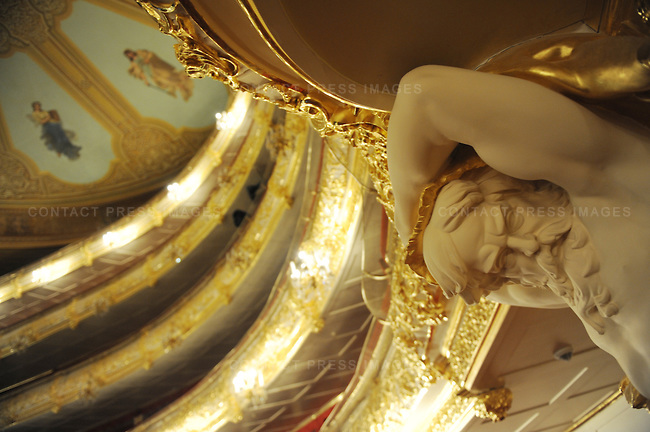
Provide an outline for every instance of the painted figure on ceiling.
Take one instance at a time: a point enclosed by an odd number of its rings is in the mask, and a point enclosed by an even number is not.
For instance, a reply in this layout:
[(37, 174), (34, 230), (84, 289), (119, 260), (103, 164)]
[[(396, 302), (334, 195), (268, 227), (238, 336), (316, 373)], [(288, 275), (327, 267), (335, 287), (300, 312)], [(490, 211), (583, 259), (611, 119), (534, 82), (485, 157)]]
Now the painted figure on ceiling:
[(42, 131), (41, 137), (45, 142), (46, 147), (50, 150), (56, 152), (58, 156), (64, 155), (71, 160), (79, 159), (81, 147), (73, 144), (70, 140), (70, 136), (74, 136), (74, 133), (64, 130), (59, 116), (57, 110), (51, 110), (47, 111), (43, 110), (40, 102), (36, 101), (32, 103), (32, 109), (31, 118), (37, 125), (41, 125)]
[[(399, 93), (391, 115), (388, 136), (388, 166), (394, 193), (396, 228), (409, 249), (408, 264), (431, 283), (437, 283), (447, 296), (461, 295), (469, 304), (478, 302), (482, 296), (507, 304), (537, 307), (570, 307), (582, 321), (592, 341), (615, 357), (635, 387), (646, 397), (650, 396), (650, 268), (650, 130), (644, 125), (605, 110), (589, 108), (541, 85), (523, 79), (440, 66), (425, 66), (408, 73), (402, 80), (403, 87), (418, 90)], [(624, 80), (621, 91), (632, 93), (650, 90), (649, 40), (630, 37), (621, 52), (620, 38), (612, 43), (617, 55), (607, 55), (608, 43), (604, 39), (599, 63), (604, 77), (614, 68)], [(459, 143), (471, 146), (478, 156), (461, 156), (473, 153)], [(572, 59), (580, 58), (579, 48)]]
[(173, 66), (161, 59), (154, 53), (145, 49), (137, 50), (126, 49), (124, 53), (130, 62), (128, 73), (136, 78), (140, 79), (148, 86), (154, 86), (164, 91), (170, 95), (176, 97), (177, 91), (186, 102), (192, 95), (193, 83), (189, 77), (183, 70), (176, 70)]

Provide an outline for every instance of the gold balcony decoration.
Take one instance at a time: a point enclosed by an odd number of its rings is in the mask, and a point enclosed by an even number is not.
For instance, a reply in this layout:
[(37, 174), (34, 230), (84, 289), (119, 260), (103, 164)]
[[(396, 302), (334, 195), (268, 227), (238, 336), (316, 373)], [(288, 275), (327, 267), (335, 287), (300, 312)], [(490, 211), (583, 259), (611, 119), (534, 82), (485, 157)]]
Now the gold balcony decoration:
[(378, 193), (380, 200), (387, 210), (388, 216), (392, 218), (393, 204), (392, 191), (388, 176), (385, 143), (388, 120), (388, 113), (359, 106), (341, 100), (312, 87), (307, 90), (307, 84), (302, 88), (275, 77), (266, 71), (261, 71), (244, 59), (213, 33), (208, 34), (179, 1), (143, 0), (136, 0), (152, 17), (158, 24), (161, 32), (174, 36), (179, 42), (175, 47), (178, 60), (184, 65), (188, 74), (195, 78), (209, 77), (229, 85), (232, 89), (249, 93), (256, 98), (270, 102), (288, 111), (300, 113), (309, 117), (316, 129), (324, 136), (340, 135), (346, 139), (348, 143), (359, 148), (369, 167), (369, 174)]
[[(201, 2), (158, 0), (136, 0), (158, 23), (161, 31), (175, 37), (179, 42), (176, 47), (177, 57), (186, 67), (187, 73), (194, 77), (211, 77), (227, 84), (236, 90), (248, 92), (257, 98), (269, 101), (287, 110), (302, 113), (310, 117), (317, 130), (324, 135), (340, 134), (352, 145), (360, 148), (369, 166), (370, 174), (380, 199), (391, 219), (393, 211), (393, 201), (386, 160), (386, 134), (390, 113), (382, 109), (370, 108), (330, 90), (309, 75), (296, 63), (275, 38), (254, 0), (237, 0), (237, 4), (268, 49), (285, 67), (282, 72), (271, 68), (262, 71), (260, 66), (246, 57), (246, 53), (238, 52), (216, 34), (219, 29), (210, 28), (194, 7)], [(602, 21), (600, 32), (607, 35), (625, 33), (642, 21), (642, 17), (646, 15), (646, 1), (637, 1), (636, 11), (632, 0), (615, 0), (607, 3), (603, 10), (601, 19), (600, 4), (590, 5), (580, 17), (596, 27)], [(497, 73), (510, 73), (513, 66), (509, 59), (511, 53), (517, 51), (502, 48), (497, 55), (485, 58), (479, 69)], [(529, 79), (551, 86), (557, 71), (550, 78), (545, 71), (533, 72)], [(540, 34), (558, 30), (566, 25), (556, 22)], [(528, 58), (532, 53), (524, 52), (515, 58), (515, 69), (522, 58)], [(636, 33), (648, 35), (647, 25)], [(519, 46), (519, 42), (509, 41), (514, 46)]]
[(435, 331), (435, 326), (445, 319), (445, 301), (434, 301), (433, 295), (424, 289), (423, 281), (405, 266), (403, 258), (404, 249), (396, 236), (392, 236), (390, 260), (393, 265), (391, 276), (391, 302), (388, 313), (387, 323), (390, 328), (382, 331), (378, 345), (390, 344), (390, 348), (383, 354), (385, 350), (378, 348), (356, 387), (349, 389), (352, 409), (342, 408), (328, 424), (326, 430), (335, 430), (354, 431), (358, 430), (391, 431), (403, 426), (411, 410), (430, 386), (443, 376), (443, 370), (439, 364), (427, 357), (427, 341), (431, 331)]
[(460, 386), (465, 386), (465, 381), (489, 329), (500, 310), (508, 310), (505, 306), (483, 299), (478, 304), (470, 307), (461, 302), (457, 304), (453, 320), (458, 322), (453, 324), (454, 332), (447, 335), (447, 339), (444, 344), (446, 351), (444, 355), (448, 358), (449, 366), (449, 377)]
[(416, 334), (426, 328), (434, 328), (441, 323), (447, 320), (446, 306), (448, 302), (440, 292), (436, 292), (436, 287), (428, 285), (424, 280), (416, 275), (405, 263), (405, 249), (399, 242), (397, 236), (393, 236), (393, 243), (394, 253), (391, 286), (391, 303), (388, 320), (395, 333), (396, 341), (399, 347), (403, 347), (408, 350), (414, 348), (419, 351), (419, 355), (423, 357), (427, 348)]
[[(282, 203), (285, 197), (270, 193), (265, 195), (258, 209), (242, 235), (231, 248), (239, 255), (250, 257), (249, 266), (242, 268), (226, 259), (217, 263), (213, 275), (204, 280), (172, 311), (155, 323), (141, 330), (139, 334), (116, 348), (97, 357), (82, 366), (47, 379), (35, 386), (4, 401), (0, 409), (0, 415), (8, 424), (19, 423), (38, 415), (57, 410), (75, 401), (98, 394), (103, 388), (116, 382), (141, 369), (148, 369), (164, 354), (174, 349), (219, 308), (227, 305), (233, 293), (253, 268), (260, 253), (264, 250), (286, 209)], [(280, 155), (269, 182), (269, 189), (273, 190), (275, 184), (281, 184), (290, 191), (296, 183), (310, 127), (304, 119), (299, 119), (303, 126), (287, 129), (292, 146)], [(265, 134), (250, 133), (249, 140), (263, 141)], [(227, 406), (227, 413), (236, 412), (236, 406)], [(255, 126), (267, 131), (269, 124)]]
[(452, 382), (448, 382), (443, 389), (431, 411), (431, 415), (427, 419), (428, 427), (421, 428), (429, 432), (446, 432), (450, 430), (460, 431), (475, 416), (472, 407), (474, 402), (469, 398), (458, 397), (457, 394), (460, 390), (458, 386)]
[(621, 381), (619, 387), (619, 391), (625, 398), (628, 403), (632, 408), (639, 409), (644, 409), (650, 412), (650, 402), (632, 385), (627, 377)]
[(503, 419), (511, 405), (513, 397), (511, 391), (505, 388), (496, 389), (476, 394), (471, 393), (459, 387), (454, 382), (449, 382), (442, 391), (430, 416), (427, 417), (421, 429), (430, 432), (437, 432), (460, 431), (475, 417), (491, 420), (495, 422)]
[[(362, 189), (353, 176), (328, 152), (325, 159), (315, 201), (315, 209), (309, 218), (310, 224), (291, 261), (285, 264), (284, 275), (274, 289), (276, 293), (251, 329), (236, 348), (194, 389), (158, 414), (135, 428), (134, 432), (151, 431), (164, 431), (217, 430), (227, 422), (241, 421), (243, 408), (265, 400), (264, 386), (275, 378), (289, 362), (308, 333), (318, 331), (321, 313), (333, 291), (361, 213)], [(357, 158), (349, 162), (354, 169), (361, 169), (362, 162)]]
[(494, 423), (503, 420), (506, 416), (512, 404), (513, 396), (512, 392), (506, 388), (500, 388), (481, 393), (477, 395), (471, 395), (468, 397), (477, 399), (474, 408), (476, 416), (480, 418), (492, 420)]
[[(261, 131), (245, 141), (237, 157), (226, 170), (227, 174), (232, 177), (232, 182), (222, 182), (219, 187), (214, 189), (208, 198), (206, 207), (193, 218), (189, 225), (165, 244), (148, 254), (146, 258), (135, 266), (92, 292), (75, 298), (69, 306), (47, 310), (34, 319), (6, 330), (0, 331), (0, 359), (23, 349), (65, 328), (73, 328), (81, 321), (133, 295), (143, 289), (154, 285), (157, 280), (176, 264), (177, 260), (191, 252), (217, 224), (222, 222), (223, 216), (234, 201), (263, 144), (271, 119), (272, 107), (267, 104), (251, 103), (250, 108), (260, 120), (256, 127)], [(193, 164), (199, 167), (215, 167), (221, 163), (221, 156), (233, 143), (233, 129), (229, 132), (225, 130), (216, 136), (197, 155)], [(180, 184), (188, 185), (189, 182), (176, 181), (169, 186), (176, 185), (168, 189), (167, 198), (179, 202), (198, 185), (185, 186), (181, 189)], [(240, 93), (232, 107), (240, 110), (251, 102), (249, 96)], [(109, 227), (109, 231), (102, 236), (102, 240), (112, 238), (106, 234), (115, 232)], [(200, 180), (203, 176), (194, 175), (192, 183)], [(146, 206), (141, 211), (147, 213), (150, 207)], [(158, 212), (152, 211), (155, 222)], [(242, 117), (240, 112), (232, 117)], [(84, 243), (84, 250), (87, 250), (88, 243)]]
[(364, 402), (358, 404), (359, 408), (349, 414), (349, 418), (338, 419), (337, 423), (345, 424), (344, 430), (388, 430), (404, 424), (412, 407), (416, 404), (423, 393), (440, 378), (445, 377), (445, 363), (439, 362), (437, 358), (429, 358), (429, 340), (438, 325), (447, 320), (446, 311), (447, 301), (426, 285), (404, 262), (405, 250), (396, 236), (392, 236), (391, 253), (392, 272), (391, 277), (391, 302), (388, 313), (387, 323), (392, 331), (392, 349), (384, 361), (378, 375), (364, 392), (367, 396)]
[(423, 362), (413, 362), (413, 357), (405, 354), (399, 350), (392, 350), (384, 361), (378, 375), (365, 391), (365, 399), (359, 404), (358, 408), (350, 413), (348, 418), (340, 419), (344, 431), (370, 430), (379, 432), (397, 430), (404, 425), (412, 408), (416, 405), (420, 398), (436, 378), (423, 369)]
[(357, 402), (358, 409), (344, 414), (346, 418), (336, 418), (337, 424), (345, 424), (344, 430), (391, 430), (404, 425), (412, 409), (416, 407), (422, 395), (440, 378), (448, 381), (430, 411), (434, 420), (429, 421), (425, 429), (431, 424), (432, 432), (445, 431), (454, 426), (468, 421), (477, 416), (495, 421), (503, 418), (510, 406), (512, 396), (508, 389), (499, 389), (492, 392), (475, 394), (469, 392), (464, 387), (468, 378), (481, 361), (481, 354), (499, 328), (498, 323), (507, 309), (495, 303), (484, 300), (478, 305), (469, 307), (459, 303), (450, 318), (441, 356), (432, 356), (427, 342), (441, 320), (445, 316), (443, 304), (439, 302), (429, 310), (417, 308), (417, 294), (414, 301), (399, 291), (409, 282), (419, 283), (419, 278), (412, 281), (402, 281), (393, 279), (391, 306), (389, 310), (389, 323), (393, 331), (392, 350), (388, 353), (378, 374), (363, 391), (362, 402)]
[[(507, 389), (497, 389), (477, 394), (471, 394), (452, 382), (447, 382), (441, 390), (434, 404), (428, 408), (427, 412), (419, 421), (411, 422), (410, 427), (417, 431), (438, 432), (461, 431), (470, 421), (476, 417), (498, 421), (504, 417), (512, 402), (512, 393)], [(427, 388), (415, 385), (408, 394), (404, 394), (404, 387), (398, 385), (394, 390), (398, 391), (400, 396), (408, 396), (405, 404), (398, 404), (399, 399), (391, 397), (385, 393), (390, 389), (371, 388), (368, 405), (375, 406), (374, 410), (367, 408), (356, 416), (352, 415), (340, 430), (347, 431), (367, 430), (380, 431), (402, 430), (409, 416), (411, 406)], [(399, 378), (401, 382), (405, 377), (400, 373)], [(392, 372), (400, 372), (394, 369)]]

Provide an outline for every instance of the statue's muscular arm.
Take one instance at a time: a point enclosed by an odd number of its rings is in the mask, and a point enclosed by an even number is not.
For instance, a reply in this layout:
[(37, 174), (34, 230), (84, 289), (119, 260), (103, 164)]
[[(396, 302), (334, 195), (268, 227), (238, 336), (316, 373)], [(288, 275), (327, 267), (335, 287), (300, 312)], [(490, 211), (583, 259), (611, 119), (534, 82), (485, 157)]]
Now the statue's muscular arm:
[(607, 122), (577, 103), (547, 88), (521, 79), (441, 66), (423, 66), (407, 74), (402, 81), (404, 91), (398, 95), (391, 116), (388, 135), (388, 164), (396, 205), (395, 215), (397, 228), (403, 241), (407, 240), (415, 221), (420, 193), (425, 184), (437, 176), (445, 160), (458, 142), (471, 145), (488, 165), (508, 175), (527, 180), (546, 179), (575, 192), (580, 192), (593, 187), (597, 172), (612, 154), (612, 131)]

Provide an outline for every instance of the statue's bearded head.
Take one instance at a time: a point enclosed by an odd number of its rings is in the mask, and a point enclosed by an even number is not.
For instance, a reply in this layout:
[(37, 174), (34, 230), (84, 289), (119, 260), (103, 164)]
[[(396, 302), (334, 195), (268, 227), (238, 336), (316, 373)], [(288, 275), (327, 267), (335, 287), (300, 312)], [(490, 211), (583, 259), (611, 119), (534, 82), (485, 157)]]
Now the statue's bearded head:
[(565, 283), (556, 254), (558, 247), (572, 227), (572, 211), (568, 195), (561, 189), (547, 182), (532, 182), (515, 179), (488, 168), (469, 171), (461, 179), (452, 181), (440, 190), (429, 224), (425, 230), (423, 252), (425, 261), (429, 270), (447, 296), (460, 295), (469, 305), (478, 302), (484, 293), (501, 288), (505, 283), (514, 283), (521, 286), (546, 288), (552, 285), (557, 294), (566, 294), (563, 287)]
[(574, 213), (567, 192), (551, 183), (540, 181), (533, 182), (514, 179), (486, 167), (468, 172), (460, 179), (452, 181), (441, 189), (423, 237), (423, 254), (426, 266), (447, 297), (459, 295), (469, 304), (477, 303), (484, 294), (510, 284), (525, 287), (550, 290), (571, 306), (584, 322), (601, 334), (605, 331), (605, 320), (618, 312), (618, 306), (613, 302), (609, 289), (602, 282), (599, 275), (599, 261), (584, 224)]

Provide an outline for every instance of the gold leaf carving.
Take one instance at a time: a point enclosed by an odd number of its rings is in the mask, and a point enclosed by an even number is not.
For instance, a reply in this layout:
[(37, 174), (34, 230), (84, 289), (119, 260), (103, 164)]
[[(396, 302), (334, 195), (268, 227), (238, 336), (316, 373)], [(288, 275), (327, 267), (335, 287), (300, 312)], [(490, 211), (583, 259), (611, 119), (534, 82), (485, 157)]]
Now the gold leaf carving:
[(454, 338), (450, 348), (451, 355), (449, 359), (451, 374), (460, 385), (469, 368), (476, 352), (489, 326), (492, 317), (499, 304), (482, 299), (480, 303), (471, 307), (466, 307), (464, 311), (463, 322)]
[(43, 188), (38, 179), (33, 178), (28, 168), (16, 157), (8, 153), (2, 153), (0, 156), (0, 198), (5, 199), (18, 199), (26, 195), (39, 194), (43, 192)]
[(470, 407), (472, 400), (468, 398), (456, 397), (450, 397), (440, 407), (430, 422), (429, 432), (443, 432), (459, 421), (466, 414)]
[(461, 391), (458, 396), (470, 399), (474, 401), (473, 407), (476, 416), (484, 419), (488, 419), (497, 422), (503, 420), (511, 406), (513, 397), (512, 392), (506, 388), (498, 388), (475, 395), (471, 394), (466, 391)]
[(230, 60), (217, 54), (211, 56), (206, 54), (196, 47), (190, 42), (186, 42), (175, 46), (177, 58), (185, 65), (187, 74), (194, 78), (203, 78), (208, 76), (219, 81), (226, 83), (235, 89), (239, 89), (239, 83), (232, 78), (240, 71), (238, 65)]
[(626, 400), (631, 407), (637, 409), (645, 409), (650, 411), (650, 402), (630, 383), (629, 378), (625, 377), (621, 382), (619, 386), (619, 391), (624, 395)]

